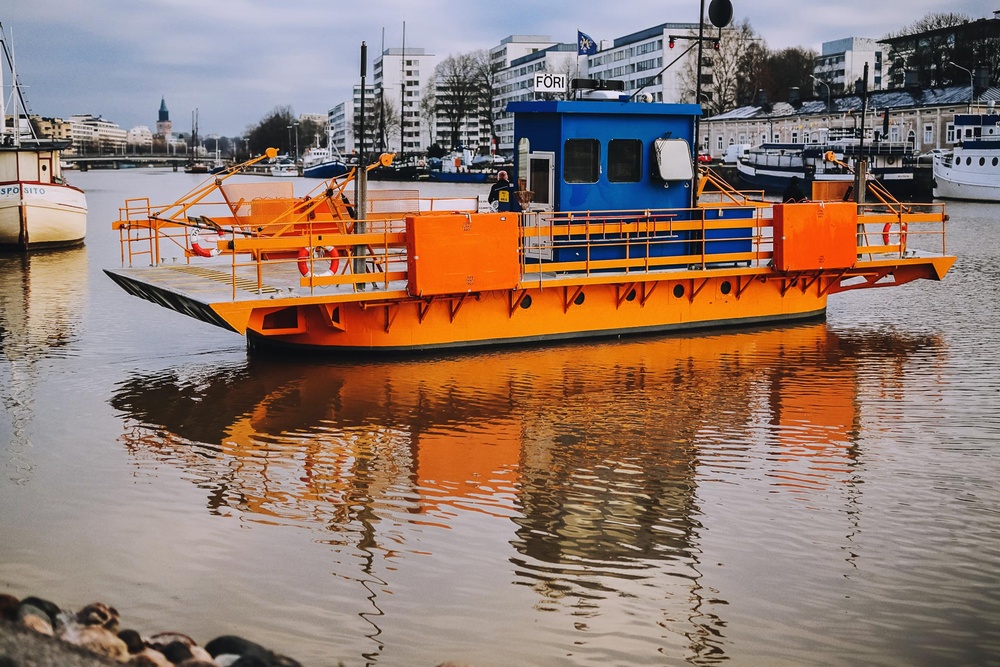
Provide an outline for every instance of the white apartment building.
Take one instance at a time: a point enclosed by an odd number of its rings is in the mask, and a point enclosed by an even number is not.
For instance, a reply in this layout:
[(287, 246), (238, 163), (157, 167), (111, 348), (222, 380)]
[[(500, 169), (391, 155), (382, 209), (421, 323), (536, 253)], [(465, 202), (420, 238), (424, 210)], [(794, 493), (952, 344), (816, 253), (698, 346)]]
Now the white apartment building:
[(852, 93), (854, 84), (858, 79), (863, 79), (865, 63), (869, 65), (868, 90), (884, 90), (883, 75), (883, 48), (876, 40), (868, 38), (845, 38), (822, 44), (821, 55), (814, 60), (814, 76), (831, 87), (829, 92), (822, 84), (817, 84), (815, 92), (817, 96), (847, 94)]
[(349, 145), (353, 151), (354, 134), (352, 126), (347, 117), (347, 103), (343, 102), (328, 110), (327, 125), (331, 145), (342, 154), (347, 154)]
[(679, 38), (670, 49), (670, 37), (697, 34), (698, 25), (691, 23), (664, 23), (615, 39), (610, 48), (603, 48), (598, 53), (584, 57), (581, 67), (581, 76), (601, 80), (612, 79), (624, 81), (626, 95), (641, 90), (655, 102), (677, 103), (681, 101), (684, 89), (682, 74), (687, 62), (694, 62), (697, 57), (697, 49), (693, 49), (661, 74), (664, 67), (680, 56), (693, 42)]
[(399, 114), (401, 126), (387, 138), (387, 150), (408, 153), (425, 151), (429, 145), (430, 134), (423, 133), (420, 105), (425, 86), (431, 78), (436, 64), (436, 57), (421, 48), (387, 48), (374, 62), (374, 88), (383, 92), (386, 100), (391, 102)]
[(153, 135), (150, 129), (146, 126), (137, 126), (127, 131), (126, 140), (129, 149), (144, 148), (151, 149), (153, 142)]
[[(513, 155), (514, 124), (512, 115), (506, 112), (506, 107), (509, 102), (536, 99), (535, 76), (540, 73), (564, 75), (568, 81), (578, 75), (578, 48), (576, 44), (551, 44), (542, 48), (536, 48), (542, 45), (536, 42), (529, 53), (513, 59), (505, 67), (495, 70), (495, 74), (492, 99), (494, 123), (494, 130), (497, 136), (497, 144), (496, 151), (509, 157)], [(491, 51), (491, 62), (498, 63), (499, 59), (493, 57), (494, 52), (500, 47), (508, 53), (516, 51), (503, 44)]]
[(68, 120), (71, 125), (71, 135), (74, 146), (79, 154), (83, 154), (88, 151), (115, 152), (124, 152), (127, 142), (127, 132), (114, 123), (88, 114), (72, 115)]

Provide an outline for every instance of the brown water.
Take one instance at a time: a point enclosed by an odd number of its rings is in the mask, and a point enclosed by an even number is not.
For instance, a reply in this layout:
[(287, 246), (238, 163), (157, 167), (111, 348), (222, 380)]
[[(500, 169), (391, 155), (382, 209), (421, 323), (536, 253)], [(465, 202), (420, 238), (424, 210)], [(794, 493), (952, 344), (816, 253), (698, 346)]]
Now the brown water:
[(73, 173), (73, 182), (87, 190), (91, 211), (87, 247), (58, 253), (0, 257), (0, 592), (41, 595), (72, 608), (100, 598), (118, 607), (127, 624), (144, 631), (177, 630), (204, 642), (223, 633), (240, 633), (312, 665), (434, 665), (448, 659), (477, 665), (889, 665), (1000, 664), (1000, 317), (1000, 205), (952, 203), (949, 245), (960, 258), (946, 281), (834, 296), (825, 323), (753, 331), (637, 339), (360, 363), (248, 358), (241, 338), (126, 295), (100, 269), (120, 265), (116, 237), (109, 227), (125, 197), (146, 195), (163, 202), (198, 183), (197, 177), (155, 170)]

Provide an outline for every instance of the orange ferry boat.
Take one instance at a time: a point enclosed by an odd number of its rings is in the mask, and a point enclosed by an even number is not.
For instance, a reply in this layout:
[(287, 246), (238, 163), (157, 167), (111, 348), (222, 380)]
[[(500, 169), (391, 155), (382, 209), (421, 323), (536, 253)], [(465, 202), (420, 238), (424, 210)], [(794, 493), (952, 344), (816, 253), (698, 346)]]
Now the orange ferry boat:
[(699, 106), (612, 99), (514, 102), (517, 193), (523, 212), (481, 210), (478, 198), (424, 199), (417, 190), (367, 191), (365, 169), (325, 183), (307, 197), (295, 198), (291, 181), (235, 182), (227, 179), (273, 152), (217, 175), (173, 204), (155, 207), (148, 199), (128, 199), (114, 225), (120, 232), (123, 267), (105, 272), (129, 293), (246, 336), (249, 351), (268, 348), (382, 352), (455, 348), (803, 320), (824, 316), (829, 295), (856, 289), (896, 286), (918, 279), (941, 280), (956, 260), (946, 253), (944, 204), (903, 204), (874, 191), (870, 202), (844, 201), (846, 193), (814, 190), (811, 202), (769, 204), (760, 193), (738, 193), (719, 181), (710, 170), (695, 171), (692, 146)]

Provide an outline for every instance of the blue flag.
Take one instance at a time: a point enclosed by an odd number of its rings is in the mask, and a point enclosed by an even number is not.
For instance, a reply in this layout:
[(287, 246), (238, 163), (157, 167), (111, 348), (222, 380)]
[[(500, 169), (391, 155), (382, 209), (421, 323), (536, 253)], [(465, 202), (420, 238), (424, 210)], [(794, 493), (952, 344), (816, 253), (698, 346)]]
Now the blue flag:
[(590, 55), (597, 52), (597, 44), (590, 36), (578, 30), (578, 55)]

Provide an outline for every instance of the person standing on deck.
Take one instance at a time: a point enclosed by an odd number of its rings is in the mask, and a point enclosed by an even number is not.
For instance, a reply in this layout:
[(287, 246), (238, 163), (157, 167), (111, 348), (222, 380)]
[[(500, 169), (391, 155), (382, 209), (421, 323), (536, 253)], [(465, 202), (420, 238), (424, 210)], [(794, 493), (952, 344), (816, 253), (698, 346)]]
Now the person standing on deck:
[(799, 186), (799, 178), (796, 176), (792, 176), (782, 196), (782, 202), (787, 203), (794, 203), (806, 201), (806, 197)]
[(506, 171), (500, 170), (497, 175), (497, 181), (493, 185), (488, 196), (488, 200), (492, 209), (501, 212), (521, 212), (522, 209), (516, 195), (515, 187), (509, 181)]

